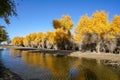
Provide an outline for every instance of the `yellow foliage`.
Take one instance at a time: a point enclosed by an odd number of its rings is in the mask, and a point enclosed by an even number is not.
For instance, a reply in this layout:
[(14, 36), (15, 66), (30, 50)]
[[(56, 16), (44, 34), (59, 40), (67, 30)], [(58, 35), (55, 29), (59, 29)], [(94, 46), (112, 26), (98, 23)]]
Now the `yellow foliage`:
[(70, 38), (71, 36), (70, 37), (67, 33), (66, 34), (64, 30), (60, 29), (56, 29), (55, 32), (55, 40), (57, 43), (61, 43), (61, 42)]
[(67, 31), (71, 30), (73, 26), (73, 22), (70, 16), (66, 15), (67, 16), (63, 16), (60, 20), (58, 19), (53, 20), (53, 26), (55, 29), (59, 29), (57, 28), (61, 29), (60, 28), (64, 30), (68, 30)]
[[(112, 27), (109, 26), (108, 19), (108, 14), (103, 11), (99, 12), (97, 11), (94, 13), (93, 14), (91, 17), (89, 17), (86, 15), (82, 16), (79, 22), (78, 23), (77, 27), (75, 28), (75, 32), (77, 36), (82, 36), (80, 35), (89, 34), (87, 33), (91, 34), (95, 34), (99, 36), (100, 38), (103, 34), (104, 35), (109, 32), (110, 32), (110, 28)], [(78, 38), (77, 40), (79, 40), (79, 38), (80, 37), (75, 37)]]
[(42, 42), (43, 33), (41, 32), (37, 33), (36, 36), (35, 41), (36, 45)]
[(103, 11), (100, 12), (96, 11), (97, 12), (93, 13), (92, 17), (93, 23), (92, 30), (93, 28), (94, 33), (98, 34), (96, 35), (101, 35), (109, 31), (108, 18), (108, 14)]
[(25, 39), (24, 37), (23, 42), (24, 46), (28, 46), (29, 42), (26, 37)]
[(21, 37), (14, 37), (12, 41), (12, 44), (18, 46), (23, 46), (23, 39), (25, 38)]
[(78, 34), (75, 34), (77, 35), (73, 35), (75, 36), (73, 37), (75, 41), (75, 43), (79, 43), (82, 39), (82, 35)]
[(54, 21), (53, 19), (53, 25), (54, 29), (57, 29), (62, 27), (61, 23), (59, 19), (55, 19)]
[(92, 29), (92, 20), (86, 15), (84, 15), (84, 17), (83, 15), (77, 25), (77, 27), (75, 29), (75, 33), (80, 34), (88, 33), (92, 33), (93, 32)]
[(116, 17), (115, 15), (112, 21), (110, 27), (111, 25), (111, 30), (113, 33), (114, 34), (120, 35), (120, 16), (116, 15)]
[(46, 36), (48, 41), (51, 43), (55, 43), (55, 33), (53, 32), (46, 32)]
[[(73, 37), (76, 43), (79, 43), (83, 38), (84, 37), (88, 34), (93, 35), (95, 35), (95, 38), (102, 39), (102, 38), (107, 39), (115, 38), (117, 36), (115, 35), (120, 35), (120, 16), (116, 15), (111, 22), (110, 24), (108, 21), (108, 14), (106, 12), (102, 11), (96, 11), (96, 12), (92, 14), (92, 16), (88, 17), (90, 16), (85, 15), (81, 17), (76, 27), (74, 33), (75, 31), (75, 35)], [(43, 46), (46, 44), (46, 40), (47, 41), (52, 44), (57, 43), (63, 44), (68, 43), (66, 42), (72, 38), (71, 32), (70, 34), (70, 30), (72, 29), (74, 23), (73, 22), (70, 16), (66, 15), (65, 17), (64, 15), (61, 19), (57, 19), (53, 20), (53, 26), (55, 29), (55, 31), (51, 32), (41, 33), (43, 32), (36, 33), (32, 33), (27, 35), (24, 39), (21, 37), (15, 37), (12, 41), (13, 45), (23, 45), (23, 42), (25, 46), (32, 45), (38, 45), (42, 43), (42, 47)], [(98, 41), (100, 41), (99, 39)]]
[(24, 40), (23, 43), (24, 41), (24, 45), (35, 44), (36, 44), (35, 41), (35, 40), (37, 36), (37, 34), (36, 33), (32, 33), (28, 35), (27, 35)]
[(63, 16), (61, 19), (61, 24), (63, 28), (63, 29), (67, 30), (71, 30), (73, 26), (73, 22), (70, 16), (66, 15), (67, 16)]

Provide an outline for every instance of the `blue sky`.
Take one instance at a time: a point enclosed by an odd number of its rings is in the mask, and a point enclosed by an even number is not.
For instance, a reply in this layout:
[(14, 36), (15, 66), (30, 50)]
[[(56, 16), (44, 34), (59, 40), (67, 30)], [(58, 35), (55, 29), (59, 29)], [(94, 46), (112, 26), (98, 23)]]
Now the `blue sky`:
[(18, 15), (17, 17), (10, 17), (11, 23), (12, 24), (6, 25), (4, 21), (0, 19), (0, 24), (6, 26), (6, 29), (11, 39), (16, 36), (25, 36), (30, 33), (37, 32), (41, 32), (52, 31), (54, 30), (52, 26), (52, 21), (57, 18), (61, 18), (63, 14), (64, 15), (69, 15), (71, 16), (74, 23), (74, 25), (73, 29), (74, 29), (78, 22), (81, 16), (85, 15), (83, 14), (88, 14), (89, 16), (97, 10), (101, 11), (102, 10), (103, 10), (109, 14), (109, 22), (113, 17), (115, 15), (120, 15), (120, 0), (15, 0), (19, 5), (16, 6), (17, 11)]

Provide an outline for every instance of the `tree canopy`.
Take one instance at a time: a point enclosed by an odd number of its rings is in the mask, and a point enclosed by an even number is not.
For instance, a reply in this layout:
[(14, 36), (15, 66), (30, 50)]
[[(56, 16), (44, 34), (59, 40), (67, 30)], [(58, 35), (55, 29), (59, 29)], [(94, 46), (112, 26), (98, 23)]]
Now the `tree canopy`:
[(71, 34), (70, 30), (72, 30), (74, 24), (71, 17), (67, 15), (62, 16), (60, 19), (54, 19), (52, 24), (55, 30), (53, 31), (48, 31), (44, 33), (41, 32), (37, 33), (31, 33), (24, 37), (23, 41), (23, 45), (26, 46), (42, 48), (53, 49), (62, 49), (66, 50), (66, 49), (70, 50), (73, 49), (84, 50), (88, 50), (92, 51), (94, 50), (99, 53), (99, 52), (103, 51), (107, 51), (108, 49), (111, 53), (112, 52), (117, 49), (116, 48), (119, 43), (120, 46), (120, 16), (118, 15), (114, 16), (112, 20), (113, 21), (108, 21), (108, 19), (109, 15), (104, 11), (95, 11), (91, 16), (85, 15), (82, 16), (78, 22), (78, 23), (75, 29), (73, 34)]
[(5, 31), (4, 27), (0, 26), (0, 43), (4, 41), (8, 40), (8, 36), (6, 30)]
[(53, 25), (54, 29), (56, 29), (60, 28), (64, 30), (68, 30), (67, 31), (71, 30), (73, 26), (73, 22), (70, 16), (68, 15), (64, 15), (64, 17), (63, 15), (61, 19), (57, 19), (53, 20)]
[(7, 24), (9, 24), (10, 23), (9, 18), (9, 16), (16, 16), (17, 15), (16, 10), (16, 6), (14, 0), (0, 0), (0, 17), (4, 19)]

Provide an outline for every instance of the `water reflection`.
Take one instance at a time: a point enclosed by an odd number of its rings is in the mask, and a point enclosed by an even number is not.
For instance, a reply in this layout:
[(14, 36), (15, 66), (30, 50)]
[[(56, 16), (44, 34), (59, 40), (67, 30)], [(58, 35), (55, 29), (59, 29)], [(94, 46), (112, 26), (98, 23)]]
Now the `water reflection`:
[[(102, 61), (97, 61), (93, 59), (89, 59), (81, 58), (81, 59), (70, 57), (56, 57), (49, 54), (44, 55), (41, 53), (29, 53), (25, 51), (12, 50), (11, 55), (13, 57), (18, 57), (22, 56), (22, 60), (26, 65), (31, 66), (37, 69), (37, 68), (41, 67), (45, 70), (46, 70), (51, 73), (53, 74), (48, 76), (45, 75), (47, 74), (43, 73), (44, 76), (42, 77), (48, 77), (49, 80), (59, 80), (57, 79), (62, 80), (119, 80), (120, 78), (116, 72), (106, 66), (105, 66), (99, 63)], [(30, 74), (36, 75), (36, 73), (32, 73)]]
[(18, 50), (11, 49), (11, 56), (15, 58), (17, 57), (21, 57), (21, 55), (22, 51)]
[(23, 52), (22, 57), (23, 60), (26, 64), (34, 66), (34, 67), (38, 67), (42, 66), (43, 68), (48, 70), (52, 72), (54, 76), (55, 77), (59, 79), (70, 78), (70, 77), (73, 72), (72, 70), (71, 72), (72, 67), (76, 67), (81, 64), (77, 61), (79, 59), (75, 58), (63, 57), (55, 57), (51, 55), (47, 54), (45, 55), (38, 53), (31, 53)]

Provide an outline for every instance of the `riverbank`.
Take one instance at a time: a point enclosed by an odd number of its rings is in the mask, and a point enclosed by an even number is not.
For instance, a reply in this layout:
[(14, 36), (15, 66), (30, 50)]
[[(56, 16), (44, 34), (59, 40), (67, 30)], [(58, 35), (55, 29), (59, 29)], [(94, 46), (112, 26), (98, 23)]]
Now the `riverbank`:
[(4, 66), (1, 59), (0, 60), (0, 80), (24, 80), (15, 73), (10, 70)]
[[(1, 52), (0, 53), (0, 80), (24, 80), (22, 78), (18, 76), (18, 75), (7, 68), (3, 65), (1, 58)], [(2, 45), (2, 48), (0, 50), (1, 51), (5, 49), (10, 47), (12, 46), (8, 46), (4, 47)]]
[(55, 54), (59, 54), (66, 55), (66, 54), (70, 56), (82, 58), (82, 57), (87, 58), (95, 59), (104, 60), (120, 61), (120, 54), (106, 53), (104, 53), (100, 52), (102, 53), (91, 52), (87, 52), (87, 51), (83, 53), (83, 52), (78, 51), (66, 50), (60, 50), (46, 49), (33, 48), (29, 47), (24, 47), (10, 46), (6, 46), (8, 47), (4, 46), (4, 48), (10, 48), (18, 50), (25, 50), (29, 52), (37, 52), (50, 53), (51, 55), (51, 53)]
[(109, 60), (116, 61), (120, 61), (120, 54), (106, 53), (100, 52), (102, 53), (91, 52), (87, 52), (87, 51), (83, 53), (83, 52), (78, 51), (66, 50), (60, 50), (46, 49), (33, 48), (29, 47), (14, 47), (16, 46), (12, 47), (13, 49), (20, 50), (27, 50), (29, 52), (37, 52), (48, 53), (52, 54), (51, 53), (55, 54), (59, 54), (57, 55), (61, 54), (66, 56), (67, 55), (80, 58), (85, 57), (83, 58), (88, 58), (102, 60)]
[(95, 53), (91, 52), (84, 52), (84, 53), (77, 51), (78, 52), (73, 52), (69, 55), (71, 56), (80, 58), (84, 57), (82, 58), (89, 58), (99, 60), (109, 60), (116, 61), (120, 61), (120, 54), (106, 53), (97, 53), (93, 52)]
[(0, 65), (0, 80), (23, 80), (23, 79), (19, 77), (19, 76), (8, 69)]
[(87, 58), (91, 59), (95, 59), (96, 60), (98, 64), (102, 64), (107, 66), (117, 71), (118, 72), (120, 72), (120, 54), (106, 53), (96, 53), (88, 52), (82, 53), (78, 51), (79, 52), (74, 52), (69, 55), (73, 57), (84, 58), (85, 58), (89, 59)]
[(83, 52), (78, 51), (64, 50), (60, 50), (46, 49), (30, 48), (26, 47), (25, 47), (16, 47), (13, 49), (22, 50), (27, 50), (29, 52), (40, 52), (45, 53), (56, 54), (61, 55), (59, 54), (64, 55), (66, 55), (64, 56), (69, 55), (70, 56), (82, 58), (82, 57), (87, 58), (95, 59), (102, 60), (109, 60), (116, 61), (120, 61), (120, 54), (106, 53), (104, 53), (100, 52), (102, 53), (91, 52), (87, 52), (87, 51), (83, 53)]

